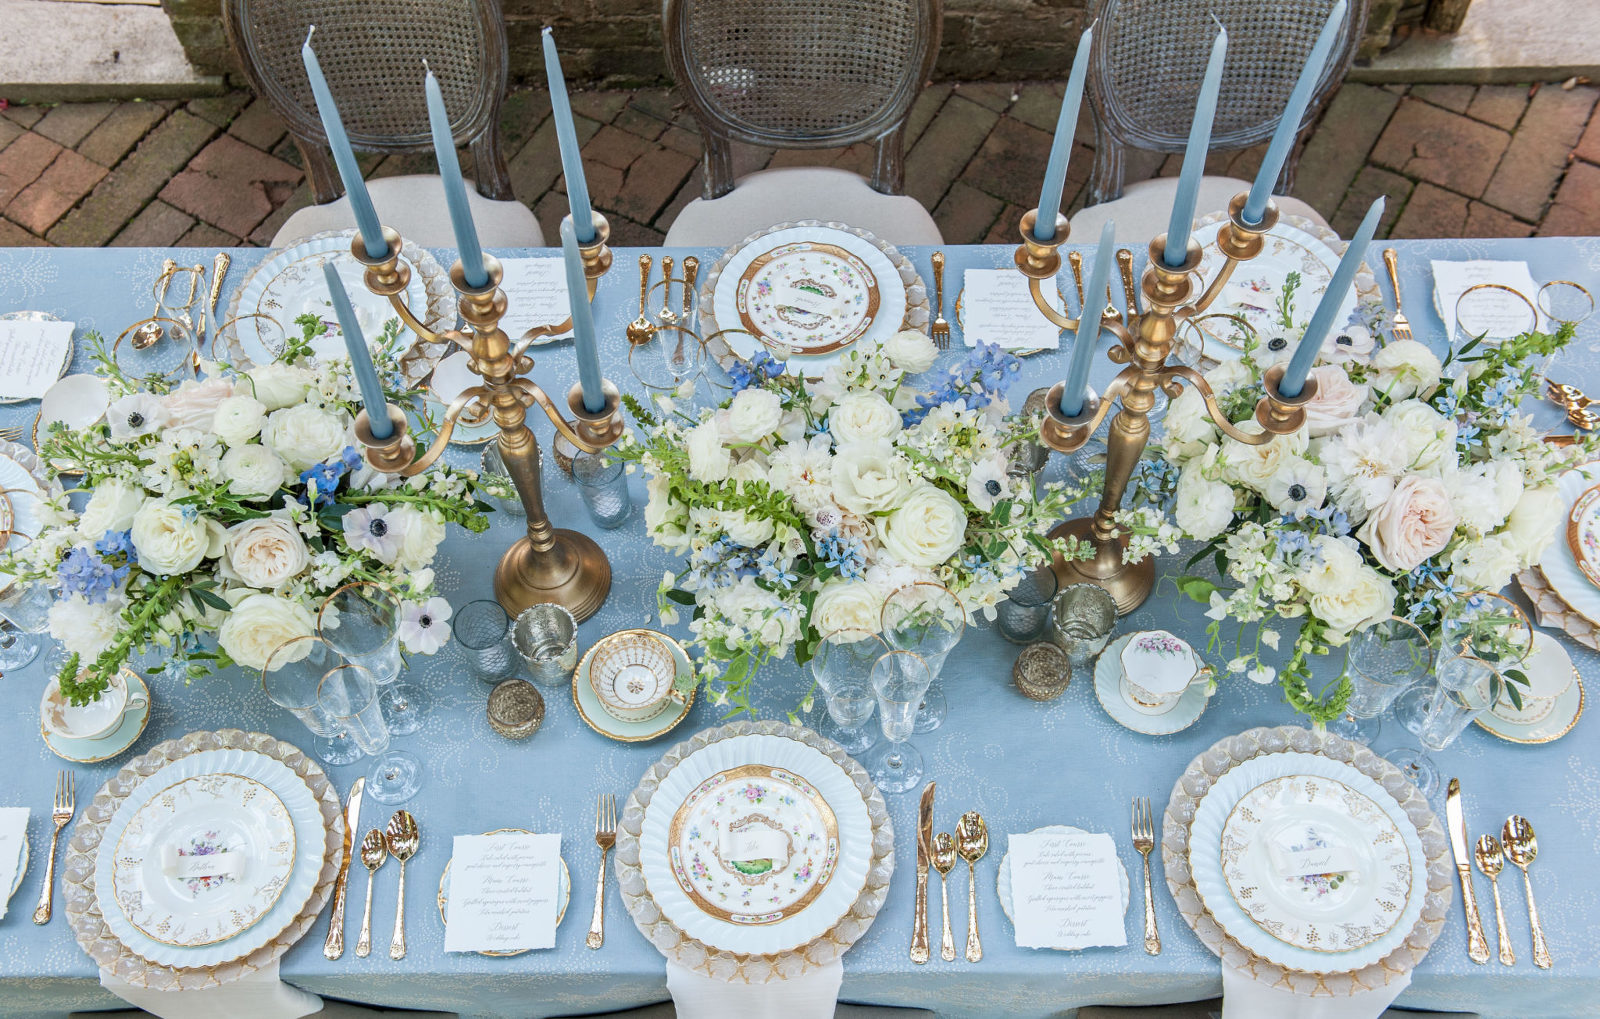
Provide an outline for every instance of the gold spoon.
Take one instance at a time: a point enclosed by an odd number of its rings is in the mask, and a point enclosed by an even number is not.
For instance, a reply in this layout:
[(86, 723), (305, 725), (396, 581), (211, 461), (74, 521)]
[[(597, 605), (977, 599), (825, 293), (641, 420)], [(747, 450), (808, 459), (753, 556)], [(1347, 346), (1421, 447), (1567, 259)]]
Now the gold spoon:
[[(690, 255), (684, 258), (682, 264), (683, 276), (682, 323), (691, 327), (690, 317), (693, 294), (696, 283), (699, 264), (698, 257)], [(684, 363), (684, 343), (686, 330), (680, 328), (678, 341), (672, 360), (674, 368)]]
[(970, 811), (963, 814), (957, 823), (955, 837), (959, 855), (969, 864), (969, 912), (967, 932), (966, 958), (970, 963), (982, 960), (982, 948), (979, 934), (976, 907), (975, 863), (985, 855), (988, 847), (988, 834), (986, 824), (977, 812)]
[(676, 316), (672, 308), (672, 285), (673, 281), (672, 272), (674, 261), (671, 256), (663, 256), (661, 260), (662, 275), (664, 294), (664, 303), (657, 317), (664, 323), (672, 324), (676, 322)]
[(625, 334), (630, 344), (635, 345), (647, 342), (656, 330), (645, 314), (645, 310), (651, 273), (652, 259), (649, 255), (639, 255), (640, 283), (639, 316), (627, 324)]
[(940, 955), (944, 961), (953, 961), (957, 958), (950, 921), (947, 888), (947, 876), (956, 864), (957, 854), (953, 838), (950, 834), (941, 832), (934, 836), (932, 847), (932, 864), (941, 876), (942, 934)]
[(390, 949), (391, 960), (402, 960), (406, 954), (406, 945), (404, 925), (405, 885), (405, 864), (418, 850), (420, 835), (415, 818), (407, 810), (399, 810), (393, 815), (388, 824), (384, 835), (388, 852), (396, 858), (400, 865), (395, 922)]
[(1527, 869), (1535, 860), (1538, 849), (1536, 835), (1530, 823), (1521, 815), (1511, 815), (1503, 826), (1501, 835), (1505, 856), (1522, 871), (1533, 946), (1533, 956), (1536, 967), (1549, 969), (1552, 965), (1552, 959), (1547, 947)]
[[(135, 330), (131, 338), (131, 344), (134, 349), (141, 350), (147, 349), (159, 341), (164, 333), (164, 329), (159, 322), (149, 321)], [(165, 295), (164, 283), (170, 286), (170, 278), (177, 268), (175, 260), (169, 258), (163, 261), (161, 271), (155, 287), (161, 291), (152, 317), (161, 316)]]
[(371, 946), (371, 912), (374, 875), (386, 860), (388, 853), (385, 837), (383, 832), (375, 828), (369, 830), (363, 838), (360, 848), (361, 861), (368, 871), (367, 892), (360, 935), (356, 949), (356, 956), (364, 958), (370, 954)]
[(1508, 966), (1515, 965), (1515, 954), (1510, 942), (1497, 882), (1498, 875), (1503, 868), (1504, 860), (1500, 844), (1493, 835), (1483, 835), (1476, 842), (1474, 855), (1479, 870), (1491, 880), (1495, 908), (1499, 957), (1501, 963)]

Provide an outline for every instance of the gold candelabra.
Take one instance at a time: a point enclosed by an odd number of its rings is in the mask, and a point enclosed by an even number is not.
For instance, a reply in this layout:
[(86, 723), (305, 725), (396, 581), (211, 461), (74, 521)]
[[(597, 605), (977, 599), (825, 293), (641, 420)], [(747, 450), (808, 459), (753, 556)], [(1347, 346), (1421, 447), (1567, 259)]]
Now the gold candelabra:
[[(513, 618), (529, 605), (544, 602), (560, 603), (582, 621), (597, 611), (608, 595), (612, 574), (607, 556), (596, 542), (580, 532), (553, 527), (543, 505), (539, 444), (525, 417), (535, 405), (546, 414), (558, 433), (582, 451), (597, 453), (616, 442), (623, 433), (619, 390), (603, 379), (604, 406), (597, 413), (586, 410), (579, 384), (567, 393), (568, 418), (539, 386), (525, 377), (534, 361), (523, 352), (532, 340), (566, 331), (570, 322), (532, 329), (515, 343), (499, 325), (507, 310), (507, 298), (500, 289), (504, 267), (490, 255), (483, 256), (489, 279), (480, 287), (469, 286), (460, 260), (450, 268), (450, 278), (459, 295), (458, 310), (465, 328), (431, 332), (411, 311), (404, 300), (411, 268), (400, 259), (401, 237), (385, 227), (386, 252), (377, 257), (369, 256), (359, 236), (352, 241), (351, 254), (366, 267), (365, 284), (373, 293), (387, 297), (401, 319), (424, 343), (453, 344), (469, 353), (468, 367), (484, 381), (459, 394), (446, 409), (440, 431), (420, 457), (403, 411), (390, 407), (391, 436), (378, 440), (363, 409), (354, 425), (369, 462), (378, 470), (408, 477), (426, 470), (443, 453), (457, 424), (476, 425), (492, 419), (499, 428), (499, 450), (527, 515), (527, 532), (502, 555), (493, 577), (496, 598)], [(612, 261), (607, 220), (595, 212), (595, 241), (580, 248), (590, 298)]]
[[(1057, 556), (1053, 565), (1061, 583), (1091, 582), (1112, 594), (1120, 614), (1131, 612), (1146, 600), (1154, 584), (1154, 556), (1130, 565), (1123, 560), (1129, 536), (1114, 518), (1134, 469), (1150, 437), (1149, 414), (1159, 385), (1171, 399), (1181, 394), (1183, 381), (1195, 387), (1203, 399), (1209, 417), (1223, 433), (1245, 444), (1258, 445), (1304, 426), (1306, 405), (1316, 393), (1315, 379), (1307, 379), (1300, 393), (1292, 399), (1281, 394), (1282, 364), (1267, 369), (1264, 380), (1265, 393), (1254, 413), (1262, 432), (1244, 432), (1226, 419), (1209, 384), (1193, 367), (1167, 363), (1180, 324), (1209, 308), (1240, 262), (1257, 257), (1280, 212), (1270, 200), (1260, 223), (1249, 224), (1242, 217), (1247, 195), (1242, 192), (1230, 202), (1229, 218), (1216, 235), (1225, 263), (1203, 293), (1195, 297), (1202, 250), (1191, 237), (1181, 266), (1164, 264), (1165, 233), (1150, 242), (1148, 263), (1137, 292), (1133, 285), (1131, 253), (1118, 252), (1127, 302), (1127, 317), (1107, 307), (1099, 325), (1118, 341), (1108, 353), (1113, 362), (1126, 365), (1100, 395), (1090, 390), (1079, 415), (1069, 418), (1059, 409), (1064, 383), (1058, 383), (1048, 391), (1040, 438), (1049, 449), (1070, 454), (1089, 440), (1116, 401), (1121, 405), (1110, 426), (1102, 497), (1094, 516), (1069, 519), (1050, 532), (1052, 537), (1074, 537), (1092, 544), (1093, 558), (1072, 562)], [(1056, 276), (1062, 263), (1058, 249), (1070, 232), (1067, 218), (1057, 214), (1053, 239), (1043, 243), (1032, 236), (1038, 209), (1025, 213), (1020, 225), (1023, 242), (1015, 253), (1016, 266), (1029, 280), (1030, 292), (1041, 313), (1060, 329), (1077, 329), (1079, 321), (1054, 310), (1046, 301), (1040, 285)], [(1087, 310), (1099, 297), (1080, 293), (1080, 307)], [(1094, 343), (1099, 331), (1083, 339)]]

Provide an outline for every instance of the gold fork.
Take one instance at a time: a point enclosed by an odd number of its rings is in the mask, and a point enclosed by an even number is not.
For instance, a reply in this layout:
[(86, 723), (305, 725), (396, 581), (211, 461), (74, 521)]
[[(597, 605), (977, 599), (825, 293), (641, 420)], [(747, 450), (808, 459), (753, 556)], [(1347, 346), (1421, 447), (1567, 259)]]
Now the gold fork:
[(949, 349), (950, 327), (943, 311), (943, 282), (945, 263), (945, 257), (942, 251), (936, 251), (931, 255), (931, 260), (935, 289), (935, 297), (936, 317), (930, 325), (930, 336), (939, 350)]
[(58, 772), (52, 814), (52, 820), (54, 825), (44, 884), (38, 905), (33, 915), (33, 921), (40, 925), (48, 923), (52, 915), (53, 879), (57, 844), (59, 833), (73, 818), (75, 809), (74, 776), (70, 771)]
[(1144, 925), (1145, 947), (1148, 954), (1158, 955), (1162, 949), (1156, 923), (1151, 887), (1149, 856), (1155, 845), (1153, 820), (1149, 798), (1137, 797), (1133, 799), (1131, 831), (1133, 846), (1143, 856), (1144, 872), (1145, 916)]
[(7, 427), (0, 427), (0, 440), (9, 441), (19, 441), (22, 436), (22, 428), (19, 426), (11, 426)]
[(616, 810), (614, 794), (605, 794), (600, 797), (597, 808), (595, 840), (601, 852), (601, 857), (593, 915), (585, 943), (591, 949), (599, 949), (604, 943), (604, 903), (607, 854), (616, 842)]
[(1385, 248), (1382, 254), (1382, 258), (1392, 285), (1395, 297), (1395, 311), (1392, 326), (1392, 337), (1398, 341), (1412, 340), (1412, 331), (1407, 318), (1401, 309), (1401, 295), (1398, 277), (1397, 254), (1394, 248)]

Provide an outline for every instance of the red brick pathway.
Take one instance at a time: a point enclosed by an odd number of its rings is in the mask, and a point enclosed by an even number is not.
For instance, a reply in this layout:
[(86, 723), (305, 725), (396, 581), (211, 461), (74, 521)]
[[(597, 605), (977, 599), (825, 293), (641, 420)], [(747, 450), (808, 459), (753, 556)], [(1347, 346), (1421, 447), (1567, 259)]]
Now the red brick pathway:
[[(1600, 89), (1589, 86), (1348, 85), (1336, 97), (1308, 143), (1295, 192), (1347, 234), (1379, 193), (1390, 198), (1382, 233), (1393, 237), (1600, 234)], [(0, 112), (0, 245), (228, 245), (268, 243), (283, 219), (310, 201), (298, 154), (266, 105), (242, 92), (199, 100), (15, 106)], [(1011, 242), (1020, 213), (1033, 204), (1061, 92), (1059, 83), (933, 85), (918, 99), (908, 133), (906, 190), (930, 208), (949, 243)], [(615, 244), (658, 243), (678, 210), (700, 193), (699, 140), (693, 121), (668, 89), (597, 91), (573, 95), (591, 195), (612, 222)], [(505, 150), (516, 194), (535, 210), (549, 238), (566, 207), (547, 94), (523, 90), (509, 97), (503, 115)], [(819, 162), (869, 172), (872, 151), (861, 145), (843, 149), (802, 152), (744, 151), (738, 171)], [(1071, 210), (1082, 206), (1093, 134), (1081, 123), (1068, 188)], [(433, 171), (430, 154), (363, 158), (370, 176)], [(1261, 157), (1259, 149), (1212, 155), (1209, 171), (1252, 177)], [(1136, 153), (1129, 161), (1129, 180), (1176, 172), (1178, 157)]]

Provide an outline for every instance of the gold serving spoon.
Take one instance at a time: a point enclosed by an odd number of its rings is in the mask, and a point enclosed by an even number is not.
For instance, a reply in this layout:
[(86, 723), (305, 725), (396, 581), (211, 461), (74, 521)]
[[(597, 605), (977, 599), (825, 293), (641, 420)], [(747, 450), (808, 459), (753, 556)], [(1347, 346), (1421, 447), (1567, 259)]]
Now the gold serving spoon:
[(630, 344), (637, 345), (647, 342), (655, 332), (655, 328), (646, 316), (645, 312), (651, 275), (652, 259), (650, 255), (639, 255), (640, 284), (639, 315), (636, 319), (628, 323), (625, 329), (625, 335)]
[(407, 950), (404, 926), (405, 886), (406, 863), (417, 851), (421, 838), (415, 818), (407, 810), (399, 810), (390, 819), (385, 832), (385, 839), (388, 852), (396, 858), (400, 865), (395, 922), (390, 949), (391, 960), (404, 959)]
[(944, 961), (953, 961), (957, 958), (950, 921), (947, 887), (948, 875), (954, 867), (957, 859), (957, 853), (952, 835), (942, 832), (933, 837), (931, 862), (941, 877), (942, 933), (940, 955)]
[(356, 956), (364, 958), (370, 954), (371, 946), (371, 910), (373, 894), (374, 875), (386, 860), (388, 852), (384, 833), (377, 828), (369, 830), (363, 838), (360, 848), (360, 859), (368, 871), (367, 891), (359, 940), (356, 949)]
[(1536, 966), (1547, 969), (1552, 966), (1552, 959), (1548, 950), (1527, 869), (1535, 860), (1538, 850), (1537, 840), (1531, 824), (1521, 815), (1511, 815), (1503, 826), (1501, 835), (1505, 856), (1522, 871), (1533, 946), (1533, 956)]
[[(160, 340), (164, 333), (164, 328), (159, 322), (149, 321), (135, 330), (131, 338), (131, 344), (134, 349), (141, 350), (148, 349)], [(177, 267), (175, 260), (169, 258), (163, 261), (161, 272), (155, 285), (160, 291), (153, 317), (161, 317), (166, 290), (163, 284), (170, 287), (170, 280)]]
[(1500, 842), (1492, 835), (1483, 835), (1476, 842), (1474, 856), (1479, 870), (1491, 880), (1496, 919), (1499, 959), (1502, 964), (1512, 966), (1516, 962), (1514, 950), (1510, 943), (1497, 880), (1504, 864)]
[(966, 958), (970, 963), (982, 960), (982, 948), (979, 934), (976, 904), (975, 863), (985, 855), (988, 847), (988, 834), (986, 825), (979, 813), (970, 811), (963, 814), (957, 824), (955, 835), (959, 855), (969, 864), (969, 911), (967, 933)]

